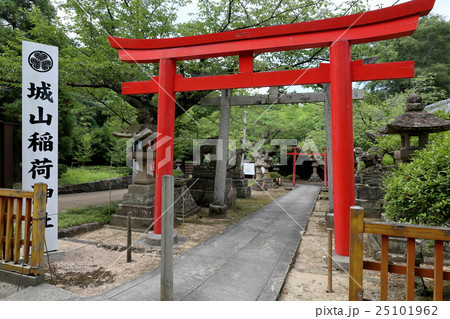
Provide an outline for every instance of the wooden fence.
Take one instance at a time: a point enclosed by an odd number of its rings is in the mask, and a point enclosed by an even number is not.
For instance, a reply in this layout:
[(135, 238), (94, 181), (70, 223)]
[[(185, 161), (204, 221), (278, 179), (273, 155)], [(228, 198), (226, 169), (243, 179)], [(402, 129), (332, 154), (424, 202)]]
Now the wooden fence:
[(0, 189), (0, 269), (17, 272), (28, 275), (38, 275), (43, 272), (44, 260), (45, 236), (46, 212), (47, 188), (46, 184), (39, 183), (34, 185), (34, 191), (27, 191), (7, 189)]
[[(388, 273), (402, 274), (406, 276), (406, 300), (414, 300), (415, 295), (414, 290), (415, 276), (430, 278), (434, 278), (434, 291), (433, 300), (443, 300), (443, 280), (450, 280), (450, 271), (443, 271), (444, 251), (444, 241), (450, 241), (450, 229), (448, 228), (386, 223), (380, 222), (372, 222), (364, 221), (364, 213), (363, 208), (356, 206), (351, 207), (350, 228), (350, 242), (349, 301), (363, 300), (363, 269), (380, 271), (380, 300), (387, 300), (388, 296)], [(434, 268), (427, 268), (415, 267), (415, 239), (435, 240), (434, 249)], [(381, 262), (363, 261), (363, 241), (365, 233), (377, 234), (381, 236)], [(406, 265), (394, 265), (389, 263), (388, 249), (389, 247), (389, 236), (407, 238), (406, 259)]]

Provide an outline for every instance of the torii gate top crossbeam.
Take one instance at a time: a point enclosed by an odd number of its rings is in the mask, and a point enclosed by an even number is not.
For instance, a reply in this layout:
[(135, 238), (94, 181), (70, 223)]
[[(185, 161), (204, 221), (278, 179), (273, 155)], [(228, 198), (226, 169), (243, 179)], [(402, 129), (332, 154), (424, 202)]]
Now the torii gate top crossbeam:
[(124, 62), (139, 63), (157, 63), (162, 58), (171, 58), (177, 60), (184, 60), (223, 56), (248, 54), (330, 46), (336, 39), (343, 40), (348, 40), (351, 44), (366, 43), (409, 35), (416, 30), (419, 17), (428, 14), (434, 4), (434, 0), (416, 0), (387, 8), (334, 18), (292, 24), (240, 30), (219, 33), (176, 38), (158, 39), (128, 39), (113, 37), (109, 37), (111, 46), (118, 49), (120, 57)]
[[(239, 74), (207, 76), (187, 78), (177, 75), (174, 79), (174, 92), (257, 87), (330, 83), (330, 64), (322, 64), (317, 68), (257, 73), (253, 71), (253, 53), (268, 52), (331, 46), (334, 41), (346, 41), (351, 44), (383, 40), (412, 34), (416, 30), (419, 17), (428, 13), (433, 8), (434, 0), (415, 0), (406, 3), (382, 9), (346, 16), (286, 25), (282, 25), (186, 37), (163, 39), (129, 39), (109, 37), (111, 46), (118, 49), (120, 58), (128, 63), (159, 63), (161, 59), (182, 60), (235, 55), (239, 56)], [(351, 62), (351, 81), (365, 81), (414, 77), (414, 65), (413, 61), (370, 64), (365, 64), (360, 60)], [(148, 81), (126, 82), (122, 83), (122, 94), (144, 94), (159, 93), (159, 77), (153, 77)]]

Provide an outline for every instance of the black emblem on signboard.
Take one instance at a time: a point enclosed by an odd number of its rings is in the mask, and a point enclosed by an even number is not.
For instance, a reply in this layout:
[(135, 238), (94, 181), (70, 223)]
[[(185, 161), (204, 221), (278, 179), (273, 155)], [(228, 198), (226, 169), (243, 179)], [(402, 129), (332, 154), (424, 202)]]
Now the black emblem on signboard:
[(53, 61), (50, 55), (43, 51), (34, 51), (29, 55), (28, 60), (29, 65), (36, 71), (39, 72), (46, 72), (50, 71), (53, 66)]

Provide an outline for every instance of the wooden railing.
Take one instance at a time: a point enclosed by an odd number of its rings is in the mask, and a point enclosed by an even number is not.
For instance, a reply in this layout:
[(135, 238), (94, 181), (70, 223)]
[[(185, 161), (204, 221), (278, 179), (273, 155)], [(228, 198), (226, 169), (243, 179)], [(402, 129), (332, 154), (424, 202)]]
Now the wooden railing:
[[(421, 226), (415, 225), (364, 221), (364, 213), (363, 208), (356, 206), (351, 207), (350, 226), (350, 261), (349, 278), (349, 301), (363, 300), (363, 269), (380, 271), (380, 300), (387, 300), (388, 296), (388, 273), (402, 274), (406, 276), (406, 300), (414, 300), (415, 296), (414, 288), (415, 276), (430, 278), (434, 278), (434, 291), (433, 300), (443, 300), (443, 280), (450, 280), (450, 272), (443, 269), (444, 253), (444, 241), (450, 241), (450, 228)], [(434, 269), (415, 267), (415, 239), (435, 240), (434, 249)], [(381, 235), (381, 262), (363, 261), (363, 242), (365, 233), (376, 234)], [(407, 238), (406, 259), (406, 265), (395, 265), (389, 264), (389, 257), (388, 253), (389, 245), (389, 236)]]
[(47, 184), (38, 183), (34, 185), (34, 191), (27, 191), (7, 189), (0, 189), (0, 269), (36, 276), (43, 272), (44, 262), (45, 234), (46, 214)]

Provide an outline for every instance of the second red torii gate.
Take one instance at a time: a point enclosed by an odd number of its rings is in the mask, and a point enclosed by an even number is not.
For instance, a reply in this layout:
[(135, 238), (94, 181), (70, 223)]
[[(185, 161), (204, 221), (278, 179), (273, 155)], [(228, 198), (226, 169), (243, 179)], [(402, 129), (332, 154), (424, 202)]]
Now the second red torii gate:
[[(331, 83), (331, 113), (333, 168), (333, 178), (335, 225), (335, 250), (338, 255), (349, 256), (349, 209), (355, 202), (355, 192), (353, 164), (352, 82), (386, 79), (408, 78), (414, 76), (414, 61), (371, 64), (365, 65), (360, 61), (351, 61), (351, 45), (383, 40), (411, 35), (416, 30), (419, 17), (428, 14), (433, 7), (435, 0), (415, 0), (387, 8), (342, 17), (291, 24), (232, 31), (212, 34), (163, 39), (128, 39), (109, 37), (111, 46), (118, 49), (121, 60), (131, 63), (159, 63), (159, 76), (147, 81), (122, 83), (122, 94), (135, 94), (158, 93), (157, 141), (154, 225), (154, 234), (161, 234), (161, 188), (163, 175), (172, 175), (175, 111), (175, 92), (224, 89), (327, 83)], [(330, 47), (330, 64), (321, 64), (318, 68), (254, 73), (253, 68), (253, 58), (256, 53), (295, 50), (317, 47)], [(176, 61), (239, 55), (239, 74), (186, 78), (176, 74)]]
[(293, 155), (293, 186), (297, 185), (296, 184), (296, 177), (297, 155), (319, 156), (324, 156), (324, 187), (327, 187), (327, 157), (326, 148), (324, 152), (325, 153), (315, 153), (311, 152), (305, 153), (300, 153), (296, 151), (302, 148), (298, 147), (292, 147), (292, 152), (287, 152), (286, 155)]

